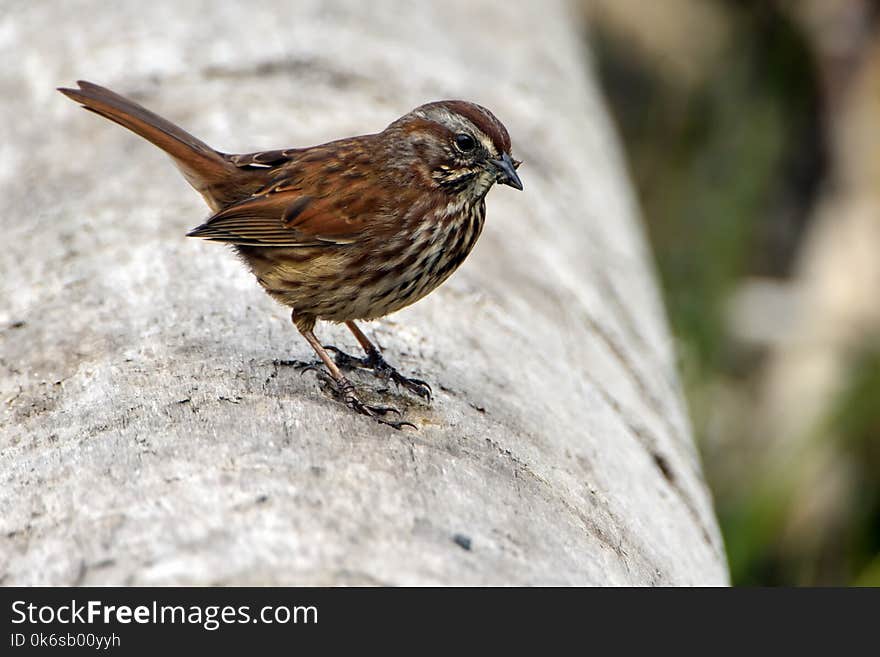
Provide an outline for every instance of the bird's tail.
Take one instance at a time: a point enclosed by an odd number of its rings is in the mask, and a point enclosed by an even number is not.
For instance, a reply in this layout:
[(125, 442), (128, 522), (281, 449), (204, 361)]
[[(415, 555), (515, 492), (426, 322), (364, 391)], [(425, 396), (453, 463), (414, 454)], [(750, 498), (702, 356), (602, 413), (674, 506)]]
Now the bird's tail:
[(159, 147), (171, 157), (193, 187), (203, 195), (210, 205), (214, 206), (221, 202), (223, 192), (241, 171), (220, 153), (174, 124), (132, 101), (101, 86), (85, 81), (78, 81), (79, 89), (59, 88), (60, 92), (79, 103), (85, 108), (125, 127)]

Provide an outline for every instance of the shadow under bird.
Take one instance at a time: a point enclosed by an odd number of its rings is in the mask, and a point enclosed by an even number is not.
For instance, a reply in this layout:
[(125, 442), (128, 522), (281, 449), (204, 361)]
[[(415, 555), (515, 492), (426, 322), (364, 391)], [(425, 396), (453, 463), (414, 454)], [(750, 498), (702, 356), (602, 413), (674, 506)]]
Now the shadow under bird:
[[(101, 86), (79, 80), (77, 89), (60, 88), (60, 92), (92, 111), (131, 130), (169, 154), (190, 184), (202, 195), (214, 214), (187, 235), (232, 244), (268, 295), (292, 309), (292, 322), (322, 360), (327, 372), (318, 372), (336, 398), (357, 412), (399, 429), (412, 423), (384, 419), (397, 409), (363, 403), (342, 369), (363, 367), (429, 401), (432, 389), (425, 381), (404, 377), (390, 366), (354, 321), (379, 318), (416, 302), (445, 281), (468, 256), (481, 232), (485, 216), (485, 196), (495, 182), (522, 189), (506, 128), (489, 110), (467, 101), (451, 100), (428, 103), (399, 118), (380, 133), (342, 139), (317, 146), (237, 154), (219, 153), (177, 126), (136, 103)], [(317, 319), (346, 323), (366, 354), (360, 359), (320, 343), (313, 331)]]

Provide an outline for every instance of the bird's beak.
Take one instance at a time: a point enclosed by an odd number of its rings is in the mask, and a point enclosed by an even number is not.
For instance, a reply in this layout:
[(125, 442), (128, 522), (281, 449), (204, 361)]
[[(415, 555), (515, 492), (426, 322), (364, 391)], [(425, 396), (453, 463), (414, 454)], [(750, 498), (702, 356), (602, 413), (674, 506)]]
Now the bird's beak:
[(490, 159), (489, 162), (497, 168), (498, 172), (497, 182), (510, 186), (518, 190), (523, 190), (523, 185), (515, 169), (519, 166), (520, 162), (514, 161), (508, 153), (504, 153), (500, 159)]

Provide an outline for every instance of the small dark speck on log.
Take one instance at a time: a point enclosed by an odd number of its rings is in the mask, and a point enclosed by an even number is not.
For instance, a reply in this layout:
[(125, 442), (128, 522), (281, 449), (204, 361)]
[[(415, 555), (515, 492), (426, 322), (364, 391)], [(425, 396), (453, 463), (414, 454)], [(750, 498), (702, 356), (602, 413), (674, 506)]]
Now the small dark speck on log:
[(471, 538), (462, 534), (458, 533), (453, 536), (453, 541), (464, 550), (469, 551), (471, 550), (472, 544)]
[(652, 455), (655, 463), (665, 479), (671, 483), (675, 483), (675, 476), (669, 463), (666, 458), (659, 454), (655, 453)]

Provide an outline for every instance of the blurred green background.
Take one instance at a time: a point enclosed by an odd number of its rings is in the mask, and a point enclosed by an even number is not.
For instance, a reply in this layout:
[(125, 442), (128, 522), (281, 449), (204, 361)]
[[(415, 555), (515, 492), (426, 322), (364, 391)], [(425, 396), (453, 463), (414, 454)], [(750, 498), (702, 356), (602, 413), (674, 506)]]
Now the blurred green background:
[(724, 534), (734, 585), (880, 585), (880, 7), (866, 0), (733, 1), (729, 0), (584, 0), (592, 57), (626, 148), (677, 344), (690, 411)]

